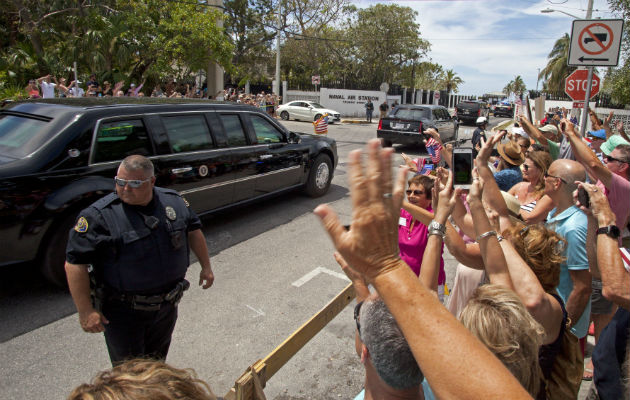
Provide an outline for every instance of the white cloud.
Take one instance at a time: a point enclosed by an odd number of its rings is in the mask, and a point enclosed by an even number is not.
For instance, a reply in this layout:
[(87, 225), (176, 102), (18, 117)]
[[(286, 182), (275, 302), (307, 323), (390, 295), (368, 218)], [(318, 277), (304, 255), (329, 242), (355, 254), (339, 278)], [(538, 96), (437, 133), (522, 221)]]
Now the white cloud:
[[(539, 11), (549, 7), (578, 16), (585, 16), (586, 0), (569, 0), (562, 4), (553, 5), (548, 1), (485, 0), (453, 1), (398, 1), (388, 2), (410, 7), (417, 11), (422, 36), (432, 44), (428, 56), (432, 61), (440, 64), (446, 69), (453, 69), (465, 82), (460, 87), (460, 93), (481, 95), (486, 92), (500, 90), (517, 75), (521, 76), (529, 89), (535, 89), (538, 69), (543, 68), (547, 62), (547, 55), (551, 50), (555, 41), (565, 33), (570, 33), (572, 18), (559, 12), (547, 13), (543, 14)], [(593, 17), (612, 18), (606, 0), (595, 0)], [(376, 2), (361, 2), (359, 6), (366, 7)]]

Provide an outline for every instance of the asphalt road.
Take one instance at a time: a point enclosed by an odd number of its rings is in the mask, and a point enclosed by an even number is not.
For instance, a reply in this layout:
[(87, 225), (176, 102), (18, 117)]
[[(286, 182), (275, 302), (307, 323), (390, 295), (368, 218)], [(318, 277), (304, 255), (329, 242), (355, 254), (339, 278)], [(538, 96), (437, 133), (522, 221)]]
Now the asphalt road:
[[(201, 379), (207, 381), (218, 395), (224, 395), (247, 367), (265, 356), (344, 288), (348, 283), (333, 258), (333, 246), (312, 211), (319, 203), (326, 202), (332, 205), (344, 223), (350, 223), (351, 210), (347, 178), (347, 156), (349, 151), (363, 147), (366, 141), (376, 136), (376, 123), (331, 125), (329, 135), (337, 140), (340, 160), (329, 192), (320, 199), (312, 199), (297, 192), (203, 219), (205, 233), (216, 278), (215, 285), (206, 292), (197, 286), (199, 267), (196, 263), (189, 268), (188, 278), (193, 285), (180, 304), (179, 318), (167, 362), (179, 367), (194, 368)], [(65, 398), (74, 387), (91, 379), (97, 372), (110, 366), (102, 334), (85, 334), (80, 328), (73, 304), (68, 293), (49, 286), (29, 270), (14, 271), (0, 283), (0, 366), (0, 399)], [(268, 399), (352, 399), (362, 389), (363, 369), (354, 350), (353, 301), (270, 380), (265, 391)], [(444, 254), (448, 284), (452, 282), (457, 262), (448, 254)], [(289, 121), (284, 124), (296, 132), (312, 132), (311, 123)], [(402, 163), (401, 152), (419, 156), (420, 148), (396, 146), (397, 161)], [(470, 136), (474, 127), (460, 128), (460, 138)]]

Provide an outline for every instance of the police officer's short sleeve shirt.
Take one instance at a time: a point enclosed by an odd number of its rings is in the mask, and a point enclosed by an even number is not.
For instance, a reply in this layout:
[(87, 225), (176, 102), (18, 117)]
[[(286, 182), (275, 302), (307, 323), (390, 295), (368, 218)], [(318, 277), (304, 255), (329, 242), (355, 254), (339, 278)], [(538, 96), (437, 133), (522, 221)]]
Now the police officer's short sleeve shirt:
[(66, 261), (73, 264), (91, 264), (96, 256), (100, 246), (112, 240), (106, 223), (101, 214), (94, 207), (89, 207), (81, 211), (74, 226), (69, 233), (69, 238), (66, 250)]

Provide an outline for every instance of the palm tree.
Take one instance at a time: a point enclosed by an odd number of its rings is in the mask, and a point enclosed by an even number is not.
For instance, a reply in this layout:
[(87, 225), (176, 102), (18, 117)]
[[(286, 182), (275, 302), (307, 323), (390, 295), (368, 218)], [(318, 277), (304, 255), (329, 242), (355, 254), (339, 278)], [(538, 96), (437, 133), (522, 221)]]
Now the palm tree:
[(565, 33), (561, 38), (557, 40), (548, 56), (548, 62), (545, 68), (540, 71), (538, 78), (545, 82), (544, 87), (550, 91), (557, 91), (562, 92), (564, 89), (565, 78), (577, 68), (573, 67), (569, 67), (567, 64), (569, 47), (570, 47), (570, 37), (568, 33)]
[(445, 86), (449, 96), (452, 90), (456, 94), (458, 91), (458, 86), (465, 82), (451, 69), (444, 71), (441, 78), (443, 87)]
[(519, 97), (520, 99), (522, 96), (526, 91), (526, 86), (521, 76), (517, 75), (514, 80), (513, 83), (513, 93)]
[(524, 94), (526, 90), (526, 86), (521, 76), (517, 75), (514, 80), (510, 81), (504, 88), (503, 90), (508, 97), (512, 94), (521, 99), (523, 92)]

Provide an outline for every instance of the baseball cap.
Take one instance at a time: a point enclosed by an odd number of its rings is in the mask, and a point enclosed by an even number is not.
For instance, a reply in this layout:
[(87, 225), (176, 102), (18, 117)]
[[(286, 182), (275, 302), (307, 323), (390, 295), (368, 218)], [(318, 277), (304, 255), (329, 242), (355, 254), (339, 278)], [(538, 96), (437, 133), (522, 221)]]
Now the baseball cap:
[(137, 85), (135, 83), (131, 83), (130, 86), (130, 87), (134, 87)]
[(541, 132), (546, 133), (550, 133), (554, 135), (556, 135), (558, 134), (558, 130), (556, 126), (552, 124), (548, 124), (538, 128)]
[(630, 142), (629, 142), (624, 139), (619, 135), (616, 134), (612, 136), (605, 142), (600, 146), (601, 151), (606, 155), (609, 155), (617, 146), (622, 145), (630, 145)]
[(606, 133), (605, 129), (599, 129), (601, 130), (592, 131), (588, 131), (588, 134), (597, 138), (601, 139), (606, 140)]

